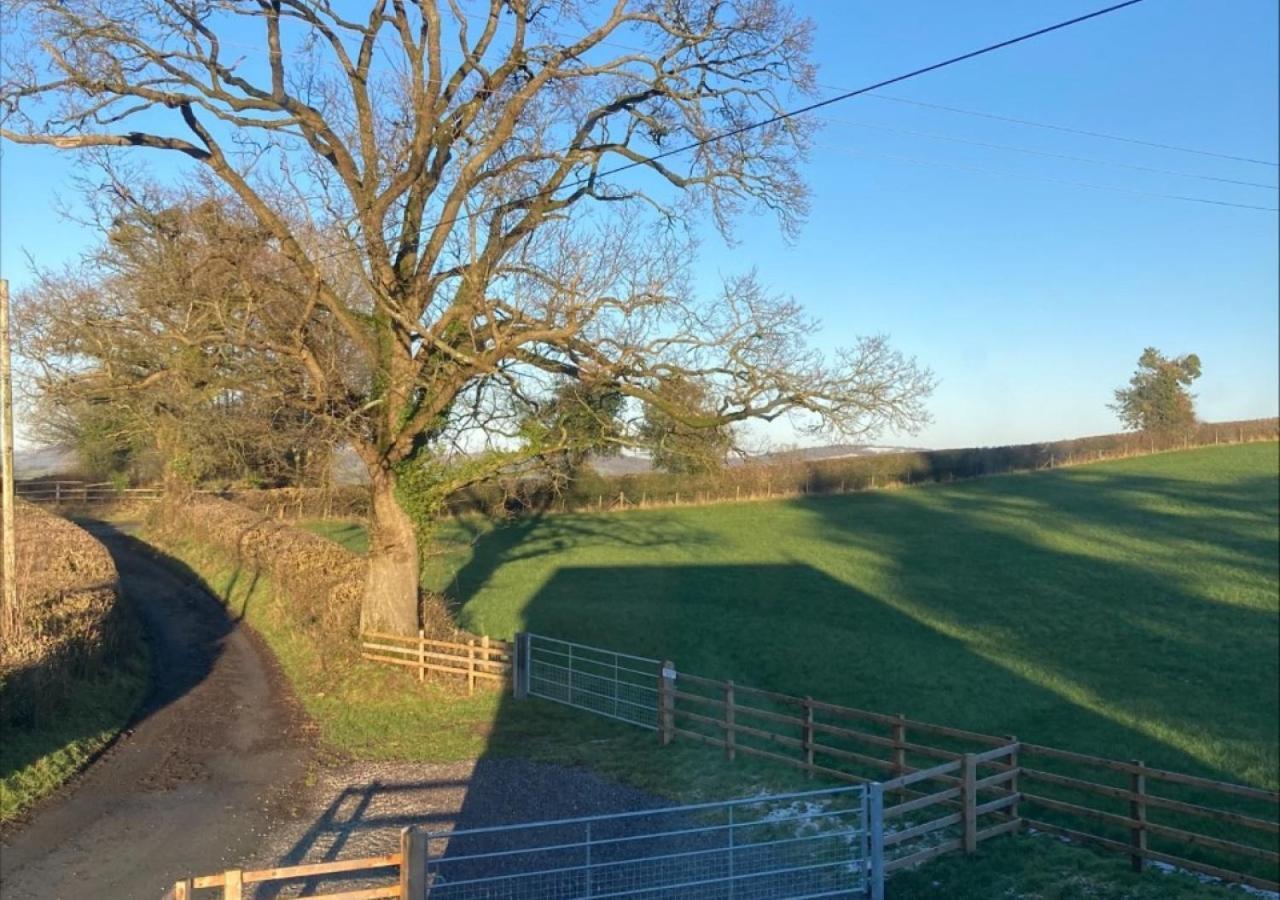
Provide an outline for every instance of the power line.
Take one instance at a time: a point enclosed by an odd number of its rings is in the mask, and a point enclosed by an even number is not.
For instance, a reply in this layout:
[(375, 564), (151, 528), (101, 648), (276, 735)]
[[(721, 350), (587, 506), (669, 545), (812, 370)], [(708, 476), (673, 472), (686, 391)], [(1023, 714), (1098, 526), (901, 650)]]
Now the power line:
[(1140, 196), (1270, 212), (1280, 212), (1280, 208), (1252, 205), (1195, 196), (1170, 194), (1116, 186), (1098, 184), (1029, 173), (1022, 173), (965, 164), (936, 161), (904, 156), (863, 151), (832, 144), (814, 143), (825, 149), (857, 157), (892, 160), (917, 165), (958, 170), (997, 176), (1041, 181), (1093, 190), (1108, 191)]
[(882, 94), (873, 94), (875, 99), (956, 113), (1016, 124), (1155, 148), (1228, 160), (1280, 168), (1280, 163), (1271, 161), (1164, 143), (1078, 128), (956, 107)]
[(1152, 167), (1109, 160), (1065, 154), (1033, 148), (1022, 147), (982, 141), (935, 133), (842, 119), (837, 117), (821, 116), (822, 120), (831, 123), (951, 142), (985, 148), (1003, 150), (1038, 156), (1159, 174), (1274, 190), (1280, 190), (1280, 185), (1227, 178), (1223, 177)]
[(1120, 3), (1030, 32), (860, 88), (846, 91), (834, 96), (699, 140), (649, 157), (643, 160), (634, 161), (600, 174), (611, 175), (695, 149), (710, 143), (806, 114), (846, 100), (1002, 49), (1141, 3), (1144, 0), (1126, 0)]
[[(553, 188), (549, 188), (483, 209), (468, 212), (434, 223), (434, 228), (459, 222), (506, 207), (517, 206), (564, 189), (582, 186), (592, 179), (611, 176), (694, 150), (712, 143), (813, 112), (831, 105), (936, 71), (1137, 5), (1145, 0), (1126, 0), (1118, 3), (922, 67), (857, 89), (849, 90), (795, 109), (789, 110), (658, 153), (584, 176)], [(356, 249), (352, 248), (315, 259), (319, 262)]]
[[(872, 98), (898, 103), (1016, 124), (1172, 151), (1192, 154), (1232, 161), (1279, 167), (1280, 163), (1248, 157), (1158, 142), (987, 112), (956, 107), (897, 96), (875, 93)], [(225, 47), (234, 47), (264, 52), (263, 45), (219, 39), (219, 45)], [(631, 52), (647, 52), (644, 48), (612, 41), (600, 41), (599, 46), (610, 47)], [(285, 56), (314, 59), (313, 51), (286, 48), (281, 51)], [(1188, 175), (1184, 177), (1196, 177), (1252, 186), (1267, 187), (1274, 186), (1227, 179), (1215, 179), (1211, 176)], [(441, 48), (442, 56), (466, 60), (469, 54), (449, 48)], [(547, 33), (573, 38), (579, 37), (578, 33), (562, 29), (546, 28)], [(487, 22), (487, 17), (475, 14), (462, 14), (464, 18), (481, 23)], [(821, 84), (826, 89), (845, 92), (844, 86)], [(1103, 161), (1064, 156), (1063, 158), (1107, 164)], [(990, 146), (1022, 152), (1034, 152), (994, 144)], [(1181, 173), (1150, 168), (1150, 171), (1177, 175)], [(499, 28), (511, 28), (510, 23), (500, 22)], [(922, 135), (942, 139), (952, 139), (937, 135)], [(1111, 10), (1101, 10), (1091, 15), (1100, 15)], [(482, 88), (476, 88), (477, 93), (488, 93)], [(491, 47), (489, 54), (501, 52)]]
[[(1253, 163), (1278, 167), (1278, 163), (1241, 156), (1151, 141), (1072, 127), (1040, 122), (980, 111), (953, 107), (884, 94), (873, 94), (873, 98), (894, 102), (938, 109), (950, 112), (971, 115), (995, 120), (1129, 143), (1161, 149), (1200, 155), (1233, 161)], [(610, 47), (635, 53), (647, 52), (644, 48), (608, 40), (599, 42), (599, 46)], [(550, 34), (576, 39), (579, 34), (566, 30), (543, 27)], [(481, 23), (487, 22), (487, 16), (464, 14), (465, 18)], [(823, 88), (842, 92), (846, 90), (844, 86), (820, 84)], [(498, 27), (513, 27), (502, 21)], [(1111, 10), (1101, 10), (1094, 15), (1098, 15)], [(1238, 182), (1242, 184), (1254, 185), (1249, 182)]]

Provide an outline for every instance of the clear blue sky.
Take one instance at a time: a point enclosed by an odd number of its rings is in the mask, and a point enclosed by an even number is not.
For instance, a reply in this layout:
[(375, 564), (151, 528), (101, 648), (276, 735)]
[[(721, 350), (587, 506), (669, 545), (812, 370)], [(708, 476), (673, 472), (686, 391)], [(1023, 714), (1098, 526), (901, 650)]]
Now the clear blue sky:
[[(964, 144), (973, 141), (1231, 180), (1277, 184), (1278, 168), (1062, 133), (865, 96), (825, 109), (828, 120), (806, 171), (813, 194), (812, 214), (799, 239), (786, 245), (768, 216), (741, 221), (734, 247), (708, 235), (697, 269), (708, 290), (721, 275), (756, 265), (767, 284), (796, 297), (824, 323), (822, 343), (834, 347), (858, 334), (885, 332), (935, 371), (941, 383), (930, 405), (935, 422), (919, 436), (892, 439), (931, 446), (999, 444), (1118, 430), (1106, 403), (1131, 372), (1143, 346), (1200, 354), (1205, 373), (1197, 387), (1202, 418), (1225, 419), (1277, 415), (1280, 366), (1278, 214), (1151, 196), (1176, 195), (1268, 207), (1279, 206), (1277, 191)], [(885, 90), (896, 97), (1276, 162), (1279, 8), (1273, 0), (1149, 0), (1133, 8)], [(1102, 0), (985, 0), (981, 3), (813, 1), (799, 4), (817, 23), (816, 53), (824, 95), (864, 85), (1103, 5)], [(17, 287), (29, 280), (24, 250), (48, 264), (85, 248), (93, 236), (59, 218), (51, 195), (73, 198), (71, 160), (63, 153), (5, 145), (2, 174), (0, 264)]]

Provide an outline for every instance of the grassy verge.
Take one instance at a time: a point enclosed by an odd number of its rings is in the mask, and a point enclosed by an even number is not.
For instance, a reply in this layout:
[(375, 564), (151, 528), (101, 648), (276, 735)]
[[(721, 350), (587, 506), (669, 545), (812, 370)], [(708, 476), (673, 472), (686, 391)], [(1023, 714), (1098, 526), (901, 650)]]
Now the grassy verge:
[(1132, 871), (1126, 859), (1068, 845), (1044, 835), (1024, 835), (993, 840), (972, 856), (949, 854), (918, 868), (897, 873), (885, 884), (888, 900), (990, 900), (994, 898), (1017, 898), (1021, 900), (1189, 900), (1193, 898), (1240, 898), (1246, 895), (1239, 889), (1205, 883), (1187, 874), (1154, 870), (1141, 874)]
[(67, 699), (56, 715), (30, 728), (7, 728), (0, 745), (0, 823), (8, 822), (60, 787), (108, 745), (128, 722), (144, 696), (147, 688), (146, 649), (139, 638), (125, 664), (99, 678), (79, 680), (69, 686)]

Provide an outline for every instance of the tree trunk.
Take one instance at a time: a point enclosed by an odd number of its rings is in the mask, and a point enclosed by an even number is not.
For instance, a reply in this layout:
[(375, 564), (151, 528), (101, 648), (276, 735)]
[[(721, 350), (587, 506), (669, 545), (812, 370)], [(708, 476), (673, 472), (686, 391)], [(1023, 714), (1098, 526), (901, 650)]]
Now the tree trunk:
[(419, 560), (416, 535), (412, 521), (400, 506), (395, 489), (395, 475), (385, 469), (372, 473), (369, 562), (361, 619), (363, 629), (409, 635), (417, 634), (419, 615), (418, 593), (419, 577)]

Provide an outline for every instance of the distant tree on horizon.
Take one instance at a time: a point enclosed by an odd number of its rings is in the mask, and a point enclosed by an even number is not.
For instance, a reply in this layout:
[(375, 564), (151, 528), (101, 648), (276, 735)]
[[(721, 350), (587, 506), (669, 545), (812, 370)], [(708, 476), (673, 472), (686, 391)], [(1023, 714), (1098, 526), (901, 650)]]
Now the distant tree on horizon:
[(1172, 358), (1167, 357), (1155, 348), (1147, 347), (1139, 358), (1138, 366), (1127, 387), (1115, 390), (1115, 402), (1108, 406), (1117, 413), (1127, 429), (1164, 435), (1179, 434), (1192, 428), (1196, 422), (1194, 399), (1188, 388), (1201, 374), (1201, 361), (1195, 353)]

